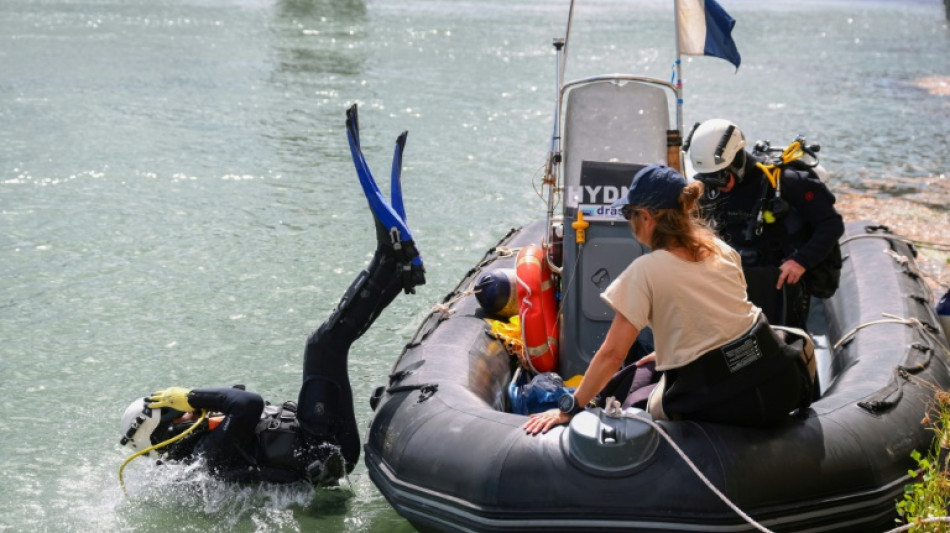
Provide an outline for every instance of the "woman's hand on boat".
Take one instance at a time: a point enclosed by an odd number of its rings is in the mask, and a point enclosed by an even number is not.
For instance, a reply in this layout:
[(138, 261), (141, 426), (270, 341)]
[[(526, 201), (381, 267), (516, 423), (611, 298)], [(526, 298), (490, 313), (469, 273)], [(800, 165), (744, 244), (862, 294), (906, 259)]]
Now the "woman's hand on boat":
[(535, 435), (539, 433), (546, 433), (552, 428), (559, 425), (566, 424), (570, 421), (571, 417), (569, 414), (561, 412), (559, 409), (552, 409), (544, 412), (531, 415), (529, 420), (522, 426), (529, 435)]

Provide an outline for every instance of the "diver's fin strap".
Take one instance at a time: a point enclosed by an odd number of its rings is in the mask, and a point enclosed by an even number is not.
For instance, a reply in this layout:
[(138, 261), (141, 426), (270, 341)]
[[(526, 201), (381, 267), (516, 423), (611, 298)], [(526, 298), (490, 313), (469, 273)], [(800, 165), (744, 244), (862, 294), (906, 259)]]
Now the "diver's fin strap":
[(419, 253), (413, 241), (402, 241), (401, 249), (396, 250), (396, 257), (397, 267), (402, 280), (402, 288), (406, 294), (414, 294), (416, 286), (425, 284), (425, 269), (421, 262), (416, 262), (420, 257)]
[(412, 264), (403, 270), (403, 289), (406, 294), (414, 294), (416, 285), (417, 286), (425, 284), (425, 268), (421, 265)]

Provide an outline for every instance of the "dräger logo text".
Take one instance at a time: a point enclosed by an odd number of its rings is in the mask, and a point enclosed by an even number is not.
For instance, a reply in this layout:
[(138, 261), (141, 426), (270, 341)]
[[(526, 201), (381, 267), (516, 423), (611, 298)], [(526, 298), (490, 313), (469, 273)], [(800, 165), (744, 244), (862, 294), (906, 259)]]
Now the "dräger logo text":
[(616, 209), (612, 208), (608, 205), (598, 204), (592, 205), (580, 205), (579, 209), (589, 221), (602, 220), (609, 220), (622, 219), (622, 215), (620, 209)]

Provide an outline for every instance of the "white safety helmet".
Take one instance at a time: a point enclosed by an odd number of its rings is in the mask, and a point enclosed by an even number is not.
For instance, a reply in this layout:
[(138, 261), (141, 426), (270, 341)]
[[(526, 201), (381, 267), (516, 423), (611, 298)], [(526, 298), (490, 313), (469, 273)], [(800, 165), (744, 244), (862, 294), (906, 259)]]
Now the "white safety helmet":
[(130, 404), (123, 415), (121, 421), (121, 426), (123, 435), (120, 444), (129, 446), (138, 451), (152, 446), (151, 437), (160, 424), (161, 418), (161, 409), (147, 408), (145, 398), (139, 398)]
[(695, 127), (687, 140), (688, 152), (691, 163), (696, 172), (700, 174), (711, 174), (729, 167), (739, 153), (743, 151), (748, 142), (739, 127), (732, 122), (724, 119), (710, 119)]

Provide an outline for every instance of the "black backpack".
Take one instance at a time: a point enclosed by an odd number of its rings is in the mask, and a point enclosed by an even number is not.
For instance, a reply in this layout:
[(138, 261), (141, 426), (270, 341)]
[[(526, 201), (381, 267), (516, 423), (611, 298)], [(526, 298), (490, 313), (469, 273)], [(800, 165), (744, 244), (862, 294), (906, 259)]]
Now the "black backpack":
[(839, 286), (841, 270), (843, 262), (841, 252), (840, 244), (836, 242), (831, 250), (821, 262), (806, 270), (803, 276), (803, 280), (808, 293), (818, 298), (829, 298), (833, 296)]
[[(833, 296), (839, 286), (841, 269), (843, 263), (840, 245), (837, 241), (827, 255), (817, 264), (806, 270), (803, 276), (803, 281), (809, 294), (818, 298), (829, 298)], [(761, 141), (755, 145), (754, 154), (766, 157), (768, 161), (783, 167), (799, 171), (805, 174), (811, 179), (821, 181), (815, 169), (818, 165), (818, 158), (817, 153), (821, 148), (816, 144), (809, 145), (803, 137), (799, 136), (793, 141), (799, 143), (802, 151), (810, 157), (809, 163), (799, 158), (784, 164), (776, 155), (781, 153), (784, 149), (772, 147), (768, 141)]]

